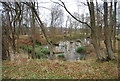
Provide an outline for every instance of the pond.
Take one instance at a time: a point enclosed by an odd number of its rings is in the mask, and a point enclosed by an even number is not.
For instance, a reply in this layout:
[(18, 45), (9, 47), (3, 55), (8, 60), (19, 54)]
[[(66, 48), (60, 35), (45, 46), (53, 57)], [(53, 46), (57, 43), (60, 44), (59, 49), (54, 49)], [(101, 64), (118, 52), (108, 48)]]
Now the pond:
[[(53, 50), (61, 52), (63, 52), (65, 53), (61, 53), (65, 55), (65, 60), (79, 60), (80, 58), (80, 54), (76, 52), (76, 50), (77, 48), (82, 46), (86, 46), (90, 43), (89, 40), (85, 39), (76, 39), (78, 40), (66, 41), (61, 41), (59, 42), (59, 46), (53, 46)], [(48, 46), (44, 46), (47, 48), (48, 48)], [(58, 55), (60, 54), (55, 54)]]

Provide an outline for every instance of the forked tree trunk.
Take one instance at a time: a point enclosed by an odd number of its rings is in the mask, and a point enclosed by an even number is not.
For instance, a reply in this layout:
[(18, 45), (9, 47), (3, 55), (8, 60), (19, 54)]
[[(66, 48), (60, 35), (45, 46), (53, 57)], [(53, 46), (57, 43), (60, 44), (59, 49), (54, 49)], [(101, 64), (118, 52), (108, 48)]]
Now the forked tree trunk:
[(95, 49), (97, 55), (97, 59), (101, 61), (104, 59), (102, 55), (101, 49), (99, 45), (99, 41), (98, 32), (97, 33), (98, 29), (95, 24), (95, 16), (94, 7), (94, 3), (92, 2), (88, 3), (90, 2), (87, 2), (89, 10), (90, 16), (91, 32), (92, 43)]
[(106, 2), (104, 2), (104, 29), (105, 41), (104, 41), (106, 46), (107, 54), (107, 59), (109, 60), (113, 60), (114, 58), (112, 48), (112, 43), (111, 39), (112, 31), (112, 3), (111, 1), (110, 15), (111, 16), (110, 19), (110, 26), (108, 26), (108, 3)]
[(102, 52), (100, 46), (99, 41), (96, 34), (95, 33), (91, 33), (92, 43), (94, 47), (95, 51), (97, 55), (97, 60), (100, 61), (104, 60), (103, 55), (102, 57)]

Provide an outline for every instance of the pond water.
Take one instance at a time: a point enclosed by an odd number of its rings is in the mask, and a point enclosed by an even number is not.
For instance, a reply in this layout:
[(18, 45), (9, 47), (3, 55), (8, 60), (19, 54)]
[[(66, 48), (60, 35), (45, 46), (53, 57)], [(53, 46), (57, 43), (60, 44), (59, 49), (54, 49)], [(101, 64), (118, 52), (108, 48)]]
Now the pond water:
[[(80, 54), (77, 53), (76, 50), (78, 47), (85, 46), (89, 44), (90, 42), (86, 39), (81, 40), (83, 39), (76, 39), (78, 40), (66, 41), (61, 41), (59, 42), (59, 46), (55, 46), (54, 45), (53, 50), (60, 52), (64, 52), (65, 53), (61, 53), (65, 55), (65, 59), (68, 60), (79, 60), (80, 58)], [(47, 45), (46, 47), (48, 48)], [(60, 54), (55, 54), (58, 55)]]

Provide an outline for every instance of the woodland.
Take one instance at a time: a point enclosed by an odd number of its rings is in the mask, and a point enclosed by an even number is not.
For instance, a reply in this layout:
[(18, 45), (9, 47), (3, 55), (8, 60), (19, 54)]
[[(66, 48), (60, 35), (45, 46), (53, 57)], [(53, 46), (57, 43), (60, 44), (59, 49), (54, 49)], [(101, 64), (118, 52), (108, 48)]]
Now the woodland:
[[(120, 9), (119, 3), (113, 0), (108, 2), (103, 0), (84, 0), (85, 2), (78, 0), (72, 0), (75, 2), (68, 5), (70, 1), (60, 0), (47, 0), (48, 2), (41, 0), (40, 1), (24, 2), (5, 2), (0, 1), (0, 30), (2, 34), (1, 41), (2, 50), (1, 57), (2, 62), (1, 64), (2, 74), (1, 78), (4, 79), (118, 79), (119, 77), (118, 65), (119, 59), (118, 55), (120, 54), (120, 34), (119, 11), (119, 7)], [(77, 11), (73, 12), (68, 8), (72, 4), (76, 5)], [(52, 4), (47, 7), (43, 6), (48, 4)], [(82, 13), (81, 10), (85, 11), (87, 12)], [(43, 14), (41, 13), (46, 12)]]

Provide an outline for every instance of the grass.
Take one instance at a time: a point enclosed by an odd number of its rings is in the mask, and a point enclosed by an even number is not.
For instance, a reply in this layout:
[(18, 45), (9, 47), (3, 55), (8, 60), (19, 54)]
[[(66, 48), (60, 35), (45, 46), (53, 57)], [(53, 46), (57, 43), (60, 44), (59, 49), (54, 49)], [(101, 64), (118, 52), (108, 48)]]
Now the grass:
[(101, 63), (94, 62), (96, 61), (92, 59), (93, 60), (79, 61), (62, 61), (54, 60), (40, 59), (36, 59), (32, 60), (28, 59), (30, 60), (25, 62), (27, 63), (22, 63), (18, 64), (17, 62), (13, 61), (3, 61), (3, 64), (2, 69), (3, 73), (2, 75), (3, 79), (9, 79), (7, 78), (16, 79), (116, 79), (117, 77), (117, 71), (118, 73), (117, 67), (117, 63), (115, 63), (112, 61)]
[[(46, 54), (49, 54), (50, 53), (49, 49), (45, 48), (43, 48), (43, 47), (39, 45), (35, 45), (35, 51), (36, 55), (40, 56), (42, 58), (47, 58)], [(30, 45), (26, 46), (22, 46), (19, 48), (21, 48), (25, 51), (27, 52), (29, 50), (31, 53), (32, 51), (32, 46)]]

